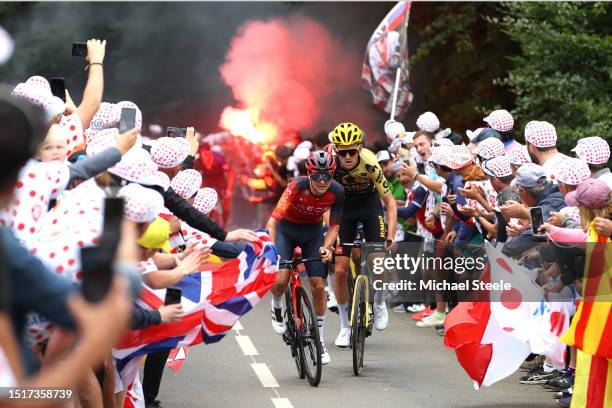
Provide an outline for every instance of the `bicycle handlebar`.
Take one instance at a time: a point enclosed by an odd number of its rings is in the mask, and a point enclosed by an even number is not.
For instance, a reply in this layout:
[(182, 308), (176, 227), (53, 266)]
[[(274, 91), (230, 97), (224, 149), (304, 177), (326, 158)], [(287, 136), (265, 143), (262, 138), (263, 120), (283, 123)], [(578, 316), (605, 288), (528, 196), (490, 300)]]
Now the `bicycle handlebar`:
[(279, 269), (291, 269), (296, 268), (299, 264), (308, 262), (321, 261), (323, 260), (319, 257), (317, 258), (296, 258), (292, 260), (281, 260), (279, 263)]
[(340, 247), (360, 248), (361, 248), (362, 244), (360, 241), (358, 241), (354, 242), (340, 243)]

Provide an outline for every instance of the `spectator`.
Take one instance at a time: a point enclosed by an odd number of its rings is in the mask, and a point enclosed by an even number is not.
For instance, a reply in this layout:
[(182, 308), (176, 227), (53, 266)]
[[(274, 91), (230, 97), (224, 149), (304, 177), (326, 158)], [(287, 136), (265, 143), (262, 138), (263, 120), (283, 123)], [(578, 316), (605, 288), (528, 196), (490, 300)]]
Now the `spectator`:
[[(566, 206), (564, 199), (557, 186), (548, 181), (546, 173), (543, 167), (535, 164), (525, 164), (518, 170), (514, 181), (519, 190), (521, 199), (521, 203), (511, 201), (505, 203), (501, 210), (506, 217), (519, 218), (527, 220), (530, 219), (529, 211), (528, 207), (541, 207), (544, 221), (549, 219), (551, 212), (556, 211), (557, 212)], [(519, 256), (528, 249), (533, 246), (533, 243), (543, 241), (541, 237), (534, 236), (531, 230), (523, 226), (523, 231), (514, 239), (505, 244), (502, 252), (509, 256)]]
[(527, 145), (527, 150), (532, 162), (542, 166), (549, 180), (555, 184), (557, 183), (557, 173), (562, 162), (569, 157), (559, 152), (556, 147), (557, 139), (556, 130), (552, 124), (544, 121), (530, 121), (525, 127), (525, 138)]
[(577, 140), (579, 141), (573, 150), (578, 158), (584, 160), (588, 165), (593, 178), (602, 179), (612, 190), (612, 174), (606, 165), (610, 157), (610, 147), (607, 141), (599, 137), (588, 137)]

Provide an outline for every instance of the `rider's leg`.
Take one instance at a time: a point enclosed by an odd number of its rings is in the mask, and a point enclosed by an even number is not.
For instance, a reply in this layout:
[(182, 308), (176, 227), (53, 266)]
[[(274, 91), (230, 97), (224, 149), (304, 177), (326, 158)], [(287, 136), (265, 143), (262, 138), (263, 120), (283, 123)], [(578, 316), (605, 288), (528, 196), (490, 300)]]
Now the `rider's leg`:
[[(380, 204), (380, 200), (377, 199), (375, 203), (373, 203), (374, 211), (378, 212), (377, 217), (371, 216), (362, 220), (366, 242), (384, 242), (386, 237), (386, 231), (382, 206)], [(384, 294), (382, 290), (374, 290), (374, 304), (380, 306), (385, 305)]]
[(341, 324), (341, 328), (349, 328), (348, 309), (348, 303), (349, 293), (347, 280), (350, 266), (350, 258), (347, 256), (337, 256), (335, 264), (334, 281), (334, 290), (338, 305)]
[[(278, 334), (283, 334), (286, 326), (285, 325), (282, 313), (282, 296), (288, 284), (290, 275), (289, 270), (284, 269), (279, 271), (276, 281), (271, 290), (272, 294), (272, 323), (274, 331)], [(292, 258), (295, 244), (287, 232), (283, 222), (279, 222), (277, 226), (275, 244), (278, 252), (282, 260), (288, 260)]]
[(271, 289), (274, 304), (278, 299), (278, 303), (273, 305), (276, 307), (281, 308), (280, 301), (288, 284), (290, 275), (288, 269), (279, 269), (277, 279)]
[(325, 285), (323, 277), (310, 277), (309, 279), (314, 305), (315, 313), (317, 317), (317, 322), (319, 329), (321, 342), (324, 340), (323, 329), (324, 331), (324, 321), (327, 301), (325, 291)]
[[(367, 208), (370, 210), (367, 217), (361, 220), (363, 223), (366, 242), (384, 242), (386, 238), (386, 230), (384, 218), (384, 212), (380, 200), (377, 198), (367, 203)], [(388, 313), (385, 302), (383, 290), (374, 290), (374, 327), (378, 330), (384, 330), (388, 324)], [(384, 274), (381, 279), (385, 279)], [(383, 253), (381, 256), (385, 256)]]

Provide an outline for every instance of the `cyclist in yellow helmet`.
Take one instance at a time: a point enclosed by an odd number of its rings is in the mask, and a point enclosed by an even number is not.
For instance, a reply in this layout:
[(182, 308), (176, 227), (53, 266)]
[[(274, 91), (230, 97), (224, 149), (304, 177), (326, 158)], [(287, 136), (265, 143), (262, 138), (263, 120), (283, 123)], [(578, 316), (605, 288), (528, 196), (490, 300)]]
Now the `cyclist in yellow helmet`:
[[(387, 241), (387, 246), (391, 245), (394, 239), (397, 219), (396, 204), (382, 170), (373, 152), (363, 147), (363, 132), (356, 124), (346, 122), (338, 124), (330, 134), (330, 139), (336, 151), (337, 168), (334, 177), (344, 188), (345, 196), (342, 211), (339, 234), (341, 242), (351, 242), (355, 239), (358, 222), (363, 224), (365, 238), (367, 242), (380, 242)], [(349, 265), (350, 248), (342, 248), (342, 255), (337, 257), (335, 266), (334, 289), (339, 309), (341, 328), (335, 344), (340, 347), (347, 347), (350, 343), (350, 331), (348, 315), (348, 300), (349, 294), (347, 280)], [(384, 330), (388, 323), (388, 315), (382, 291), (376, 291), (374, 299), (374, 325), (377, 330)], [(387, 213), (388, 228), (385, 228), (383, 202)]]

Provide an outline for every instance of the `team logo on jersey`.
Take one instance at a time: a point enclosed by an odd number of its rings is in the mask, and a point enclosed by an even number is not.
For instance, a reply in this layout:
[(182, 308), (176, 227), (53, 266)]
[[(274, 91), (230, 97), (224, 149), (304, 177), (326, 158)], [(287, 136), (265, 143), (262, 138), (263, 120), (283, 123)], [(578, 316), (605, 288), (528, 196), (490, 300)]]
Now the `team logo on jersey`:
[(366, 170), (370, 173), (374, 173), (376, 171), (376, 167), (372, 165), (368, 164), (365, 164), (365, 166)]

